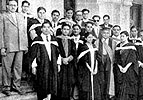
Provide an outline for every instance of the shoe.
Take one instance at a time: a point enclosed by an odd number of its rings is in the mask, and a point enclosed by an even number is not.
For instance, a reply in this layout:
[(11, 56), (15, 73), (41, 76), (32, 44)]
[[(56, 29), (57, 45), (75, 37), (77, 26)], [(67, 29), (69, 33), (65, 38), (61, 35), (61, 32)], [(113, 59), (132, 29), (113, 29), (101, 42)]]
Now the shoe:
[(20, 89), (12, 89), (12, 91), (16, 92), (21, 95), (24, 95), (26, 93)]
[(7, 96), (11, 96), (11, 92), (8, 90), (3, 91), (1, 92)]

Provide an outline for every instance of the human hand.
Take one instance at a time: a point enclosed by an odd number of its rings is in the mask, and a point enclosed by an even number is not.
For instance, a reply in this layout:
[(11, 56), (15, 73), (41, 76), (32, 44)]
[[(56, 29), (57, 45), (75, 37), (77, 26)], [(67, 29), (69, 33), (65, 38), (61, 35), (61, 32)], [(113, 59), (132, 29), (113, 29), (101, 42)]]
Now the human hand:
[(6, 56), (6, 49), (4, 48), (1, 49), (1, 54), (2, 56)]
[(34, 67), (32, 68), (32, 72), (35, 76), (36, 75), (36, 71), (37, 71), (36, 67)]

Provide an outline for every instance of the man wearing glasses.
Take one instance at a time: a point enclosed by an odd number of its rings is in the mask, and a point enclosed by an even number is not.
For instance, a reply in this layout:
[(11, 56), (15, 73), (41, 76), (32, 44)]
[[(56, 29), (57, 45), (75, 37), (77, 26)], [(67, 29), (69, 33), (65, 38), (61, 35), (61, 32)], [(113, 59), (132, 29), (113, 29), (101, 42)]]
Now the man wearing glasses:
[(21, 90), (20, 84), (21, 80), (22, 66), (23, 54), (27, 49), (28, 51), (28, 43), (26, 31), (24, 20), (24, 18), (22, 14), (16, 12), (17, 8), (17, 4), (16, 0), (9, 0), (8, 4), (7, 5), (8, 12), (3, 13), (2, 17), (0, 19), (0, 46), (2, 58), (2, 73), (3, 79), (2, 77), (3, 89), (3, 93), (8, 96), (12, 95), (10, 91), (12, 90), (16, 92), (17, 92), (21, 95), (25, 93)]
[(104, 27), (109, 28), (111, 29), (113, 26), (114, 25), (109, 24), (110, 20), (110, 16), (108, 15), (104, 15), (103, 17), (103, 21), (104, 23), (100, 25), (101, 27), (102, 28), (106, 28)]
[(95, 34), (96, 39), (97, 38), (101, 37), (100, 33), (99, 35), (101, 27), (99, 25), (100, 20), (100, 16), (99, 15), (95, 15), (92, 17), (93, 23), (94, 21), (93, 27)]

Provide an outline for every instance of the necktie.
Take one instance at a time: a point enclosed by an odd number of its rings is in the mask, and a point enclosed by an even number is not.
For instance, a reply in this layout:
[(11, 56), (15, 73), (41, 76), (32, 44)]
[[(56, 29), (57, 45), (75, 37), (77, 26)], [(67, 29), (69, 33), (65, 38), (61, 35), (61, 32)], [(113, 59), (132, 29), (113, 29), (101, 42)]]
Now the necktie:
[(63, 39), (63, 45), (65, 52), (66, 57), (68, 57), (68, 39)]
[(106, 40), (106, 38), (103, 42), (103, 55), (107, 55), (107, 50), (106, 52), (105, 46), (107, 45)]

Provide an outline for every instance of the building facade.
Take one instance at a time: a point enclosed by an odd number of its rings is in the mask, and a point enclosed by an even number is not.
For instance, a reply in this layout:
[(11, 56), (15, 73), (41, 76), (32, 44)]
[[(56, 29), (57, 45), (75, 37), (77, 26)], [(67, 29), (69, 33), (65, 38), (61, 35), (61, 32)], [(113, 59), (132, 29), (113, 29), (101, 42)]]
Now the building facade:
[[(49, 20), (51, 16), (51, 11), (55, 9), (58, 9), (60, 12), (62, 18), (64, 15), (64, 9), (68, 8), (66, 7), (71, 7), (76, 10), (80, 10), (84, 8), (86, 8), (90, 10), (90, 14), (89, 16), (90, 18), (94, 15), (96, 14), (101, 16), (101, 18), (106, 14), (110, 15), (111, 19), (110, 23), (114, 25), (116, 24), (121, 25), (123, 31), (124, 30), (128, 30), (129, 32), (129, 27), (132, 25), (136, 25), (139, 29), (143, 29), (143, 0), (26, 0), (29, 1), (31, 3), (30, 7), (30, 11), (36, 18), (36, 11), (39, 6), (42, 6), (46, 8), (47, 12), (48, 13), (46, 15)], [(9, 0), (0, 0), (0, 10), (6, 10), (6, 2)], [(21, 2), (24, 0), (17, 0), (18, 2), (18, 6), (19, 6), (18, 10), (20, 13), (21, 7)], [(101, 22), (102, 24), (102, 19)]]

